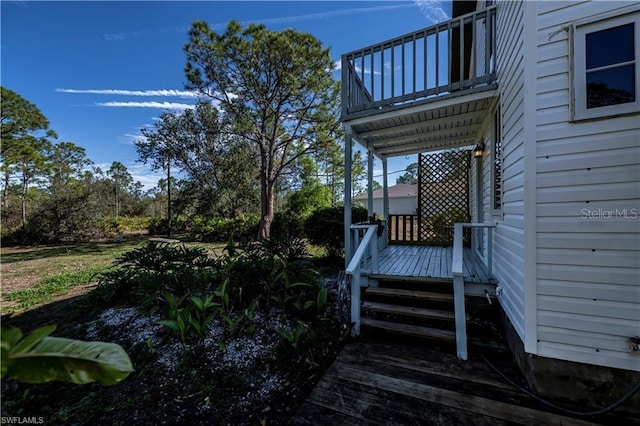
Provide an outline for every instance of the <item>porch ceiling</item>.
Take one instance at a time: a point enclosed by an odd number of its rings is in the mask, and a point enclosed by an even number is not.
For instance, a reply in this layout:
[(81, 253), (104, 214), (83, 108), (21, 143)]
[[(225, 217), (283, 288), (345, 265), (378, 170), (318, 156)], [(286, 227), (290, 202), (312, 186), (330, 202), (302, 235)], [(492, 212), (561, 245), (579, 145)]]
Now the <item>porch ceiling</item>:
[(480, 138), (496, 96), (496, 90), (494, 86), (470, 92), (450, 94), (421, 102), (416, 102), (397, 106), (391, 110), (374, 111), (370, 114), (347, 121), (345, 125), (351, 127), (354, 139), (364, 147), (372, 150), (377, 157), (390, 157), (474, 145)]

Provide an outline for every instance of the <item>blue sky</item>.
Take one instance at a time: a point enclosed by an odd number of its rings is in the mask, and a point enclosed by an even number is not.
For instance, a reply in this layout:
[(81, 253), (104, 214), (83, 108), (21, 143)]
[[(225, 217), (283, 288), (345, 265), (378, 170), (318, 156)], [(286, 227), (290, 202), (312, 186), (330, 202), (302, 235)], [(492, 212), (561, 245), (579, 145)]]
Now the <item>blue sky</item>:
[[(246, 24), (251, 22), (262, 23), (272, 30), (292, 28), (312, 34), (330, 47), (333, 59), (338, 61), (341, 54), (445, 20), (450, 13), (450, 4), (446, 1), (421, 0), (417, 1), (286, 1), (236, 2), (220, 1), (178, 2), (158, 1), (64, 2), (0, 1), (1, 25), (1, 84), (39, 106), (59, 136), (59, 141), (70, 141), (85, 148), (90, 159), (105, 170), (114, 161), (122, 162), (136, 179), (150, 189), (161, 176), (139, 163), (133, 142), (139, 136), (141, 127), (152, 125), (155, 118), (168, 108), (177, 111), (195, 103), (197, 99), (184, 92), (184, 54), (182, 48), (187, 40), (187, 32), (193, 20), (204, 20), (215, 30), (223, 31), (227, 21), (234, 19)], [(414, 158), (401, 157), (389, 160), (389, 172), (403, 170)], [(391, 185), (400, 174), (392, 174), (389, 179)], [(376, 175), (381, 165), (376, 162)]]

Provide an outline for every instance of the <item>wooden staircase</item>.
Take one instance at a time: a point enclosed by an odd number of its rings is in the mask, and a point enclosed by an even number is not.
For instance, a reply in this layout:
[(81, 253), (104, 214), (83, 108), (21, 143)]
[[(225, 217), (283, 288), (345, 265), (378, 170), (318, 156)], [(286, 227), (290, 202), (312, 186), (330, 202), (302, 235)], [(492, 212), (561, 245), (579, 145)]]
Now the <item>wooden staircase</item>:
[(455, 319), (453, 299), (453, 289), (451, 281), (433, 282), (426, 283), (379, 280), (379, 286), (366, 289), (363, 293), (362, 313), (361, 326), (370, 329), (451, 343), (455, 343), (456, 336), (454, 323)]

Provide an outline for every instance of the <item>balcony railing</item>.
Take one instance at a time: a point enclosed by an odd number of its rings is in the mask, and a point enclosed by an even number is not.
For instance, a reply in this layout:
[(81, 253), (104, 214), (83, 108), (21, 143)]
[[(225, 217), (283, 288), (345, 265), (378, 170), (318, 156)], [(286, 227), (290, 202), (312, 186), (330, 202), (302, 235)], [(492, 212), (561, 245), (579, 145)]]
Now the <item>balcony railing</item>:
[(496, 7), (492, 6), (442, 23), (346, 54), (342, 55), (342, 116), (343, 120), (359, 113), (450, 93), (495, 82), (496, 34)]

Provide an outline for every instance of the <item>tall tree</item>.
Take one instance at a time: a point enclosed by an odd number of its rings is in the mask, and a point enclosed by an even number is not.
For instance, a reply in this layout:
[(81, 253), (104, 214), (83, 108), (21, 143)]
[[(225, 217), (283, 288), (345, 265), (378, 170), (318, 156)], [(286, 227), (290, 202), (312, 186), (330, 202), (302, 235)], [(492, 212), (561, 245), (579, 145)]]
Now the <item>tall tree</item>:
[(251, 24), (243, 29), (238, 22), (230, 21), (224, 34), (217, 34), (204, 22), (193, 22), (185, 49), (187, 62), (185, 70), (188, 81), (187, 88), (195, 90), (217, 102), (235, 133), (253, 142), (258, 148), (260, 161), (259, 174), (261, 193), (261, 220), (259, 230), (259, 238), (269, 238), (274, 212), (276, 185), (280, 176), (301, 156), (306, 155), (329, 143), (338, 128), (338, 121), (335, 113), (338, 100), (338, 84), (332, 76), (333, 64), (329, 51), (313, 36), (290, 29), (280, 32), (269, 31), (265, 26)]
[(85, 169), (93, 163), (86, 155), (85, 149), (70, 142), (61, 142), (53, 146), (47, 159), (48, 165), (48, 200), (44, 204), (38, 217), (41, 222), (39, 229), (44, 231), (55, 240), (64, 236), (71, 237), (86, 231), (90, 226), (101, 214), (91, 204), (91, 195), (93, 187), (93, 176), (91, 172)]
[(52, 148), (48, 159), (49, 163), (49, 186), (51, 193), (60, 189), (72, 179), (80, 177), (83, 173), (84, 169), (92, 164), (92, 161), (87, 158), (85, 149), (76, 145), (71, 142), (62, 142), (55, 144)]
[(20, 143), (11, 149), (11, 159), (15, 164), (21, 180), (21, 203), (22, 225), (25, 229), (27, 222), (27, 201), (29, 193), (29, 187), (36, 179), (45, 175), (47, 168), (47, 154), (51, 148), (51, 144), (49, 140), (45, 138), (39, 138), (29, 135), (20, 138)]
[(416, 162), (408, 165), (405, 170), (405, 173), (396, 179), (396, 184), (418, 184), (418, 163)]
[(118, 221), (120, 209), (120, 205), (123, 192), (126, 192), (131, 184), (133, 183), (133, 179), (127, 169), (122, 163), (115, 161), (107, 172), (107, 175), (112, 179), (115, 201), (115, 220)]
[(0, 153), (4, 154), (6, 150), (11, 148), (11, 141), (17, 138), (42, 130), (48, 130), (49, 122), (36, 105), (28, 101), (18, 94), (11, 90), (0, 86), (1, 98), (0, 120), (2, 145), (0, 149)]
[(3, 198), (2, 205), (4, 212), (8, 207), (10, 179), (13, 172), (21, 173), (22, 195), (23, 226), (26, 222), (26, 201), (27, 186), (34, 175), (40, 173), (34, 167), (39, 167), (43, 165), (42, 157), (35, 150), (42, 148), (47, 144), (44, 138), (55, 137), (55, 133), (49, 129), (49, 122), (38, 107), (13, 91), (4, 87), (0, 87), (0, 155), (2, 163), (3, 179)]
[(195, 210), (204, 213), (214, 210), (223, 216), (249, 212), (260, 202), (256, 194), (258, 190), (256, 183), (257, 155), (255, 147), (244, 138), (231, 134), (229, 127), (221, 118), (217, 109), (209, 102), (201, 102), (192, 110), (187, 110), (182, 113), (164, 113), (152, 128), (142, 129), (143, 138), (135, 142), (138, 154), (139, 161), (150, 164), (154, 170), (165, 169), (169, 163), (185, 178), (192, 189), (191, 193)]

